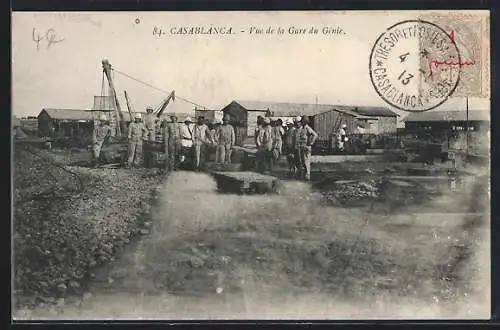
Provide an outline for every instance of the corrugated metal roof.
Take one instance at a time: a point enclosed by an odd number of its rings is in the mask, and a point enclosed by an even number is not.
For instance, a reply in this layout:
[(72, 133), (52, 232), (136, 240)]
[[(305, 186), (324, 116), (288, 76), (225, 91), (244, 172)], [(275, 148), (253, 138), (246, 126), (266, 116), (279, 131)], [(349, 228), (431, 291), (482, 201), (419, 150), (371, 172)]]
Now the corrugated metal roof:
[[(59, 120), (70, 120), (72, 121), (85, 120), (87, 121), (96, 119), (101, 111), (97, 110), (90, 110), (68, 109), (42, 109), (42, 111), (45, 111), (51, 118)], [(130, 114), (126, 111), (122, 112), (124, 117), (124, 121), (130, 121)], [(139, 112), (143, 117), (147, 114), (144, 112)], [(109, 113), (107, 110), (106, 112), (109, 118)]]
[(42, 113), (44, 110), (51, 118), (61, 120), (91, 120), (93, 119), (92, 114), (92, 112), (88, 110), (70, 109), (55, 109), (49, 108), (47, 109), (42, 109)]
[[(465, 110), (453, 111), (438, 111), (430, 110), (430, 111), (414, 113), (409, 114), (404, 120), (406, 122), (426, 122), (449, 121), (466, 121), (467, 119), (467, 114)], [(490, 112), (487, 110), (470, 110), (468, 116), (469, 121), (490, 121)]]
[(285, 117), (306, 115), (310, 116), (333, 110), (337, 110), (356, 117), (360, 119), (368, 119), (368, 117), (379, 116), (388, 116), (395, 117), (399, 115), (386, 108), (380, 107), (362, 107), (339, 105), (301, 103), (279, 102), (255, 101), (245, 101), (235, 100), (234, 102), (238, 103), (244, 108), (250, 111), (264, 111), (268, 110), (272, 112), (274, 116), (281, 117)]
[(367, 116), (386, 117), (396, 117), (400, 116), (396, 113), (387, 108), (383, 107), (373, 107), (362, 106), (358, 107), (355, 107), (353, 111), (361, 115)]
[(307, 115), (311, 116), (320, 113), (332, 110), (333, 106), (332, 105), (318, 104), (295, 103), (279, 102), (253, 101), (243, 101), (237, 100), (233, 102), (240, 104), (244, 108), (250, 111), (265, 111), (270, 110), (273, 114), (273, 116), (280, 117), (287, 117), (294, 116)]

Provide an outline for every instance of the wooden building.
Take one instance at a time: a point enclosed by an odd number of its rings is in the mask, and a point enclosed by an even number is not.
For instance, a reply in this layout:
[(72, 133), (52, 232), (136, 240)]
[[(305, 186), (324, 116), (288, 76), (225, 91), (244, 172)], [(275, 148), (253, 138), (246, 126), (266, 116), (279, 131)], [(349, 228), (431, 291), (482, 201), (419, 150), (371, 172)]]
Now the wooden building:
[(240, 141), (254, 136), (255, 129), (258, 116), (267, 117), (274, 119), (280, 118), (284, 121), (291, 120), (297, 116), (308, 116), (310, 120), (311, 125), (314, 126), (314, 116), (320, 113), (332, 110), (332, 105), (296, 103), (276, 102), (256, 101), (243, 101), (235, 100), (222, 109), (223, 115), (229, 115), (231, 123), (235, 126), (236, 130), (237, 140)]
[(467, 115), (467, 110), (448, 111), (431, 110), (424, 112), (412, 113), (405, 118), (405, 132), (411, 134), (417, 138), (431, 140), (444, 143), (448, 148), (455, 149), (466, 149), (469, 145), (469, 151), (476, 153), (484, 153), (489, 151), (490, 114), (490, 110), (469, 110)]
[(314, 115), (310, 121), (314, 130), (318, 133), (319, 140), (326, 140), (330, 139), (331, 135), (335, 130), (340, 128), (343, 124), (347, 125), (346, 130), (347, 134), (356, 132), (358, 126), (367, 126), (362, 121), (369, 118), (360, 115), (353, 111), (348, 107), (336, 106), (332, 106), (330, 110)]
[(93, 116), (91, 110), (71, 109), (43, 109), (38, 116), (38, 127), (39, 135), (53, 138), (60, 137), (74, 137), (92, 134), (93, 124)]
[(281, 118), (283, 121), (290, 120), (297, 116), (307, 116), (311, 125), (318, 133), (320, 139), (326, 140), (336, 128), (335, 125), (346, 124), (348, 133), (355, 133), (358, 126), (363, 127), (367, 133), (377, 134), (384, 133), (396, 133), (396, 123), (398, 115), (386, 108), (380, 107), (362, 107), (320, 104), (297, 103), (254, 101), (243, 101), (235, 100), (222, 109), (223, 115), (229, 115), (238, 132), (245, 137), (253, 137), (258, 116), (270, 117), (273, 119)]
[(385, 107), (374, 107), (361, 106), (352, 108), (353, 111), (363, 117), (362, 123), (366, 126), (367, 131), (373, 134), (392, 134), (397, 132), (397, 120), (399, 116), (398, 114)]
[(267, 108), (263, 109), (263, 108), (251, 102), (239, 101), (233, 101), (221, 110), (223, 112), (223, 116), (229, 116), (230, 122), (235, 128), (236, 140), (236, 145), (243, 145), (245, 139), (249, 137), (253, 137), (256, 126), (257, 116), (266, 116)]
[(223, 112), (220, 110), (216, 110), (198, 109), (196, 107), (195, 112), (195, 116), (196, 118), (200, 117), (204, 117), (205, 119), (209, 121), (218, 120), (222, 121), (223, 117)]
[[(44, 108), (37, 117), (38, 121), (38, 135), (43, 136), (71, 141), (75, 145), (79, 145), (81, 146), (90, 143), (94, 126), (101, 114), (105, 114), (109, 118), (109, 111), (74, 109), (60, 109)], [(124, 119), (127, 123), (130, 122), (130, 116), (127, 112), (123, 112)]]

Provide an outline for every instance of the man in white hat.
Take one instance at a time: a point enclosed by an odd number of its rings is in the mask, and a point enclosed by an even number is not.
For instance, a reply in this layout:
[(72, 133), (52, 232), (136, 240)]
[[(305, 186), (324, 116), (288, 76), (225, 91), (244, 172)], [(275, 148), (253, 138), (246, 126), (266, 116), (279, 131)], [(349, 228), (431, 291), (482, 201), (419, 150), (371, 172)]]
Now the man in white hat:
[(223, 119), (223, 123), (220, 127), (217, 132), (217, 139), (218, 143), (217, 150), (218, 150), (217, 155), (217, 162), (220, 163), (230, 164), (231, 162), (232, 146), (233, 148), (236, 139), (234, 127), (229, 123), (230, 117), (226, 114)]
[(104, 142), (106, 138), (112, 135), (111, 128), (109, 124), (108, 118), (102, 113), (99, 117), (99, 122), (94, 124), (92, 139), (92, 166), (97, 166), (99, 161), (101, 149)]
[(147, 114), (145, 115), (144, 122), (145, 127), (147, 131), (147, 140), (150, 141), (155, 141), (155, 128), (156, 130), (155, 116), (153, 113), (153, 108), (149, 105), (146, 109)]
[(193, 153), (193, 146), (194, 124), (190, 116), (188, 116), (184, 121), (184, 123), (180, 125), (181, 143), (182, 148), (180, 157), (181, 159), (181, 163), (185, 161), (186, 157), (194, 156)]
[(140, 166), (142, 160), (143, 140), (147, 138), (147, 130), (142, 122), (142, 117), (140, 113), (136, 113), (134, 117), (134, 122), (131, 122), (128, 129), (128, 141), (129, 145), (128, 154), (128, 160), (127, 165), (128, 167), (135, 166)]
[(337, 147), (338, 151), (343, 152), (344, 150), (344, 144), (347, 140), (346, 131), (347, 125), (343, 123), (337, 133), (336, 137), (337, 143)]

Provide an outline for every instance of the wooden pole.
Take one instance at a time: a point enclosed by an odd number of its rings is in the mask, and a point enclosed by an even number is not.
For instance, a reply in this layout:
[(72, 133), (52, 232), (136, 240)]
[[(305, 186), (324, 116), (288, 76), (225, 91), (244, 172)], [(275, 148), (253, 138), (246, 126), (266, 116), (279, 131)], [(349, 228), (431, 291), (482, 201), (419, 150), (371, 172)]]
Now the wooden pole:
[(468, 154), (469, 150), (469, 108), (468, 97), (466, 97), (466, 154)]

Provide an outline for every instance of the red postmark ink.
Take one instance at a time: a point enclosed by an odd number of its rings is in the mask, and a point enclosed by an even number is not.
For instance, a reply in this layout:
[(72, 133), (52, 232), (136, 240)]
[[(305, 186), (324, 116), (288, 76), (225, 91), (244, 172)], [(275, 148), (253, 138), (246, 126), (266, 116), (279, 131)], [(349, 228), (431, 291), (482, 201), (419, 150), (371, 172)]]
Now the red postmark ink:
[[(428, 77), (432, 76), (433, 72), (433, 68), (438, 69), (444, 67), (450, 68), (452, 67), (456, 67), (461, 68), (465, 66), (470, 66), (475, 65), (475, 61), (460, 61), (446, 60), (442, 61), (438, 60), (430, 60), (429, 63), (429, 72)], [(452, 30), (449, 36), (454, 43), (455, 41), (455, 32), (456, 31)]]

